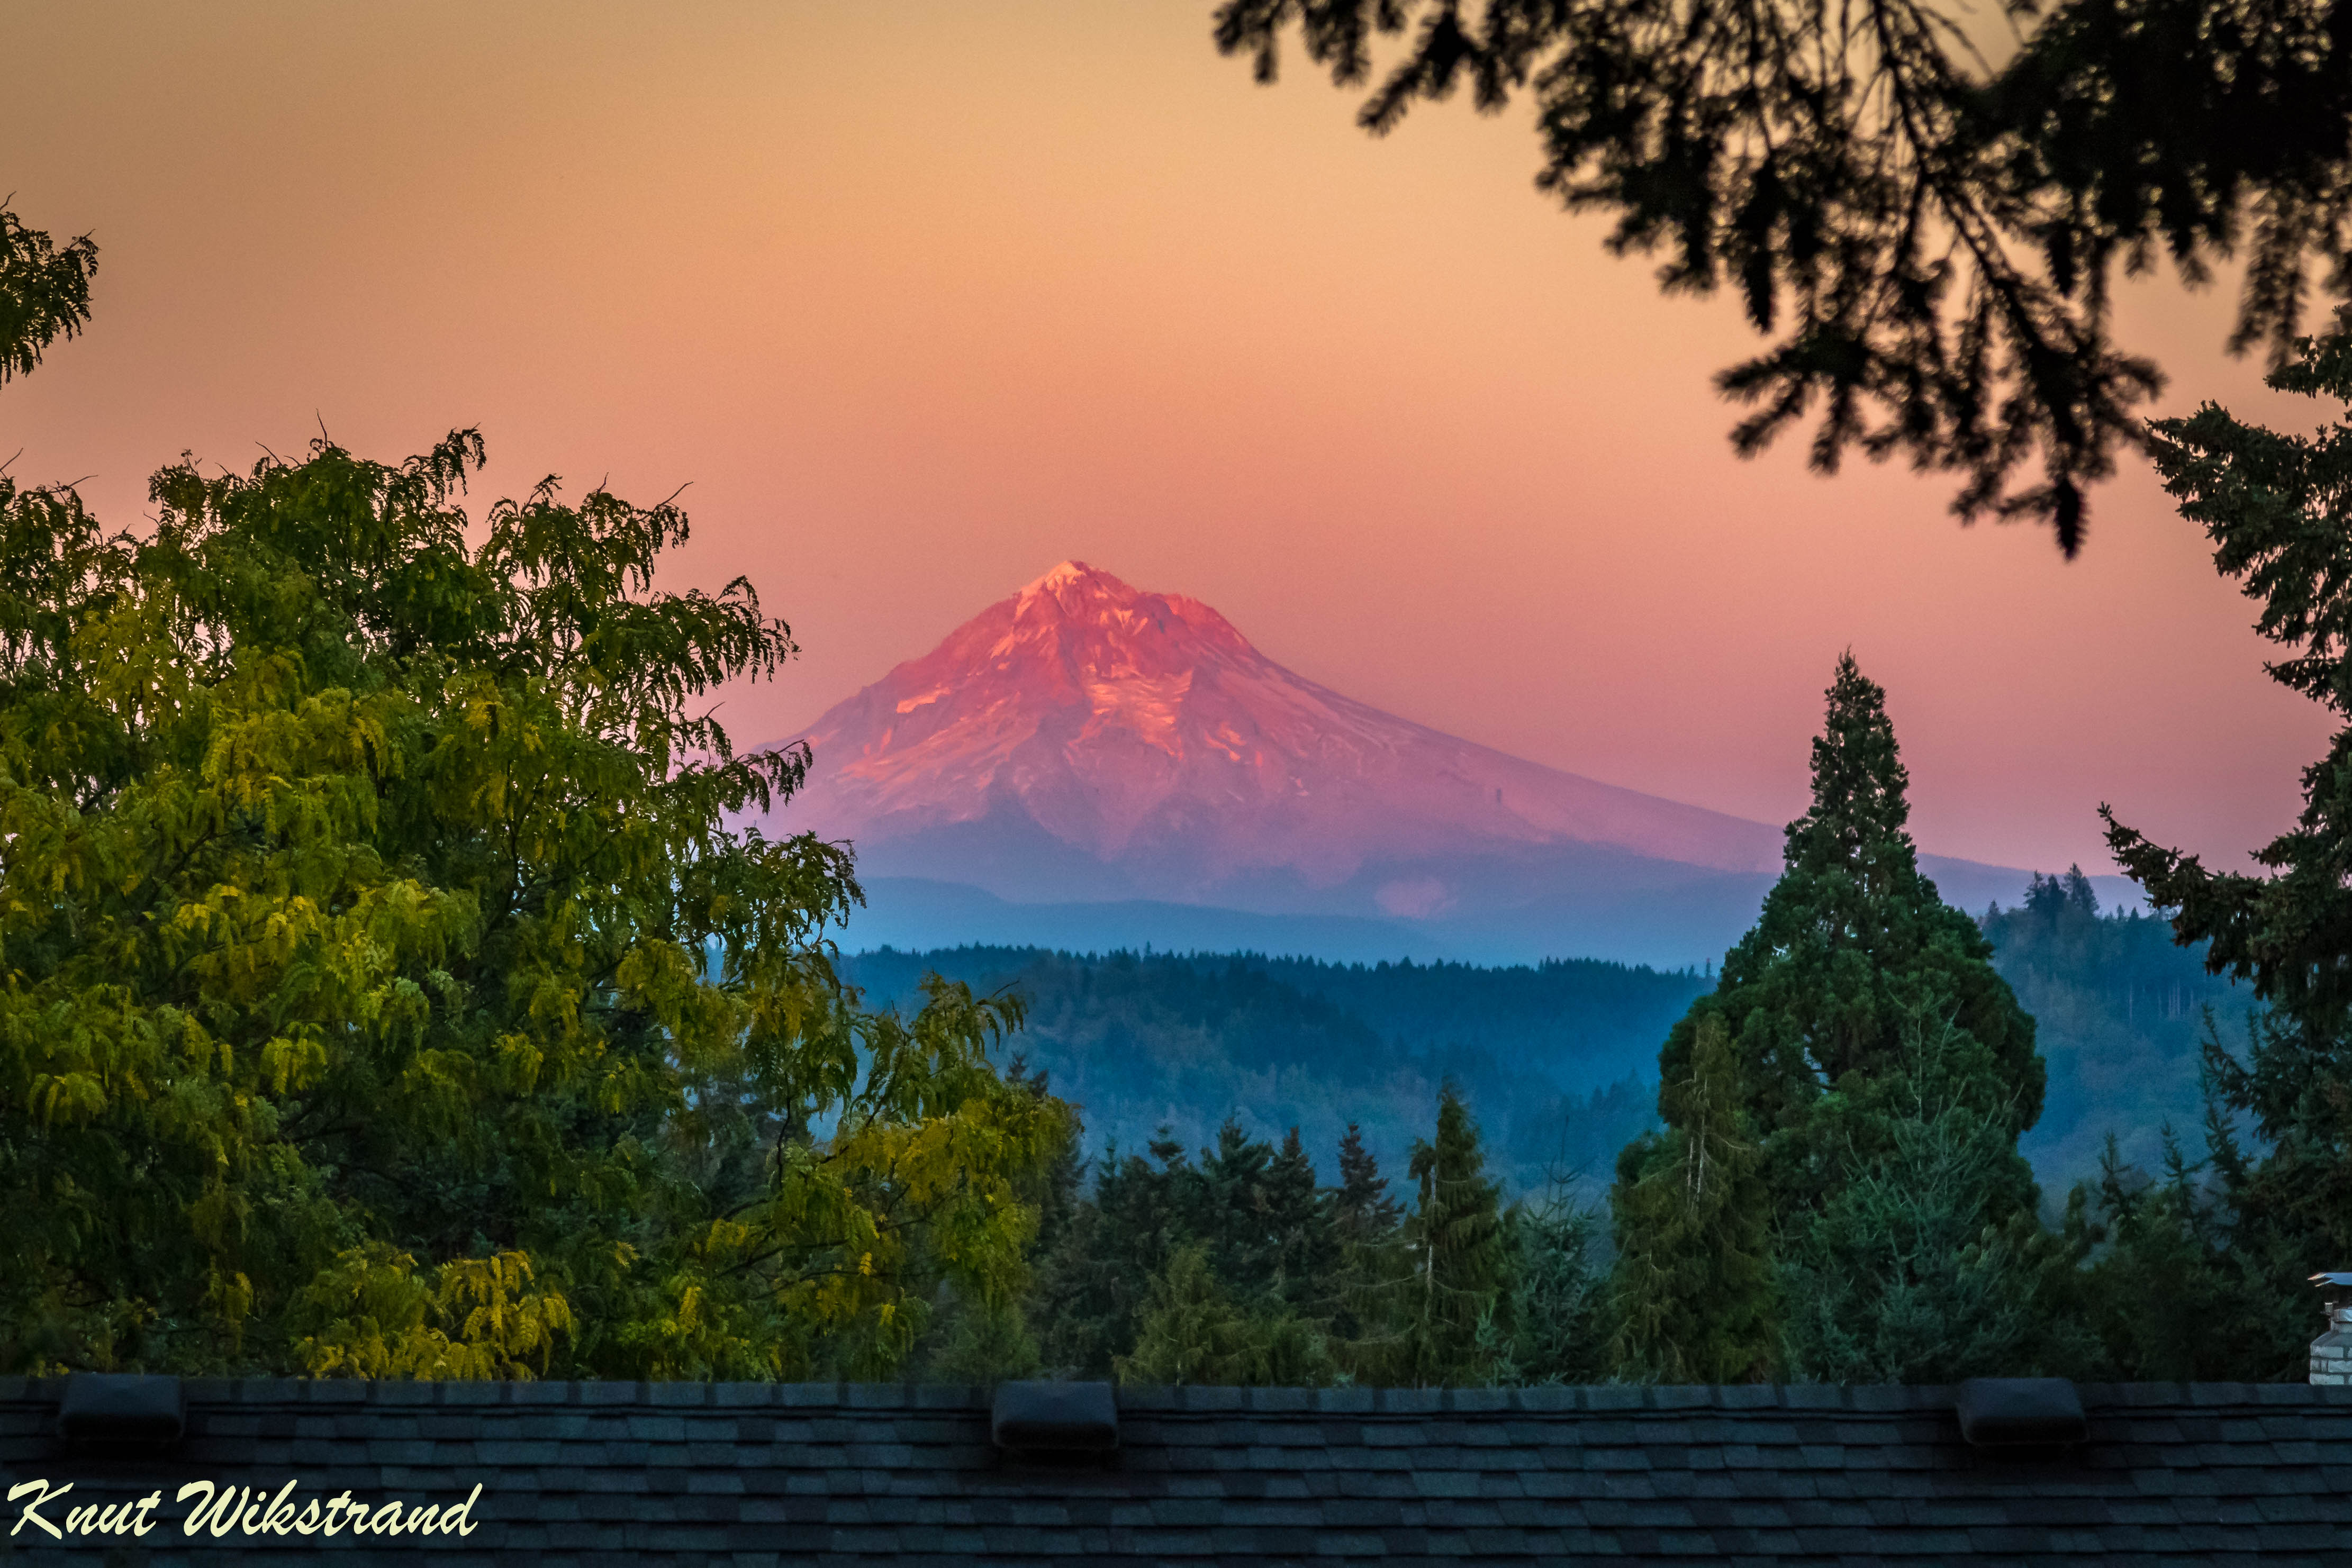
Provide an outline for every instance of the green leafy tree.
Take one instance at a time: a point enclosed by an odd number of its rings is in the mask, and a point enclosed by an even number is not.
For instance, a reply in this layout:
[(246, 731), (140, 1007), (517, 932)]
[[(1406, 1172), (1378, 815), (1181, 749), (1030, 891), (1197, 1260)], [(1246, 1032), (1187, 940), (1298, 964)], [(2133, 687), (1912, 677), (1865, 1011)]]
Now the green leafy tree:
[[(1412, 1380), (1423, 1386), (1482, 1381), (1480, 1367), (1491, 1359), (1495, 1335), (1508, 1336), (1508, 1255), (1497, 1184), (1487, 1176), (1477, 1126), (1454, 1084), (1443, 1085), (1433, 1141), (1415, 1140), (1408, 1173), (1418, 1187), (1418, 1203), (1403, 1227), (1403, 1239), (1414, 1267), (1404, 1303), (1409, 1324), (1408, 1349)], [(1481, 1345), (1481, 1324), (1486, 1325), (1486, 1344)]]
[(1611, 1361), (1626, 1375), (1668, 1383), (1721, 1384), (1759, 1379), (1775, 1368), (1779, 1349), (1769, 1197), (1760, 1176), (1760, 1152), (1745, 1106), (1736, 1056), (1724, 1019), (1712, 1013), (1700, 1019), (1681, 1070), (1661, 1087), (1660, 1106), (1666, 1126), (1625, 1148), (1611, 1199), (1619, 1250), (1611, 1285), (1612, 1312), (1617, 1326)]
[(0, 1364), (468, 1375), (768, 1376), (887, 1371), (904, 1358), (926, 1311), (919, 1261), (988, 1302), (1014, 1291), (1036, 1215), (1018, 1186), (1059, 1146), (1066, 1109), (1001, 1081), (987, 1058), (1019, 1010), (937, 981), (916, 1017), (863, 1011), (835, 973), (822, 932), (859, 897), (844, 849), (726, 825), (791, 793), (805, 752), (735, 753), (706, 704), (722, 682), (772, 674), (793, 644), (740, 579), (716, 594), (656, 591), (656, 563), (688, 530), (676, 507), (635, 507), (600, 489), (567, 505), (552, 483), (469, 520), (457, 497), (485, 458), (478, 436), (461, 432), (422, 458), (385, 466), (320, 442), (307, 458), (208, 478), (184, 464), (156, 476), (152, 538), (106, 535), (70, 491), (0, 489)]
[(1734, 289), (1753, 329), (1778, 337), (1761, 354), (1718, 375), (1718, 389), (1756, 410), (1733, 434), (1743, 455), (1817, 413), (1811, 461), (1826, 472), (1852, 451), (1959, 475), (1958, 516), (2046, 518), (2069, 557), (2083, 541), (2085, 486), (2112, 472), (2114, 450), (2145, 439), (2132, 408), (2161, 390), (2158, 369), (2113, 340), (2111, 281), (2169, 255), (2185, 284), (2202, 284), (2216, 259), (2246, 259), (2233, 352), (2259, 342), (2285, 353), (2318, 270), (2337, 297), (2352, 295), (2352, 31), (2335, 0), (2073, 0), (2005, 6), (2000, 21), (2014, 47), (1997, 65), (1978, 52), (1986, 33), (1963, 12), (1907, 0), (1753, 0), (1729, 6), (1669, 0), (1225, 0), (1215, 16), (1217, 47), (1252, 57), (1260, 81), (1275, 78), (1281, 42), (1295, 24), (1308, 57), (1347, 87), (1369, 82), (1378, 45), (1402, 41), (1359, 116), (1372, 132), (1391, 131), (1414, 104), (1466, 89), (1481, 111), (1531, 99), (1544, 158), (1537, 186), (1571, 209), (1613, 214), (1612, 253), (1666, 253), (1658, 281), (1670, 293)]
[[(905, 1371), (920, 1382), (992, 1385), (1009, 1378), (1031, 1377), (1044, 1370), (1044, 1347), (1038, 1329), (1040, 1261), (1058, 1255), (1076, 1219), (1084, 1163), (1079, 1153), (1082, 1127), (1072, 1107), (1051, 1157), (1014, 1182), (1021, 1201), (1034, 1209), (1037, 1221), (1016, 1288), (972, 1294), (928, 1255), (915, 1272), (930, 1282), (931, 1312)], [(1043, 1101), (1052, 1098), (1048, 1074), (1031, 1071), (1025, 1056), (1016, 1051), (1003, 1075), (1006, 1086)]]
[(0, 385), (37, 367), (46, 350), (59, 339), (75, 337), (89, 319), (89, 282), (97, 267), (98, 247), (86, 234), (58, 247), (47, 233), (26, 228), (14, 212), (0, 203)]
[[(2267, 1011), (2255, 1020), (2242, 1057), (2211, 1041), (2205, 1056), (2221, 1109), (2247, 1120), (2264, 1147), (2257, 1159), (2218, 1142), (2213, 1149), (2227, 1205), (2226, 1244), (2271, 1326), (2243, 1375), (2293, 1375), (2316, 1314), (2286, 1304), (2307, 1292), (2300, 1276), (2352, 1260), (2352, 723), (2303, 774), (2305, 806), (2297, 825), (2255, 854), (2261, 874), (2210, 871), (2198, 857), (2160, 847), (2104, 810), (2114, 855), (2159, 907), (2170, 908), (2179, 942), (2207, 942), (2207, 967), (2247, 984)], [(2156, 423), (2156, 463), (2184, 517), (2206, 528), (2218, 569), (2262, 605), (2257, 630), (2289, 652), (2268, 668), (2273, 678), (2352, 721), (2352, 424), (2351, 412), (2306, 438), (2246, 424), (2209, 402), (2189, 417)], [(2352, 406), (2352, 315), (2342, 315), (2331, 334), (2298, 342), (2294, 358), (2269, 376), (2273, 389)]]

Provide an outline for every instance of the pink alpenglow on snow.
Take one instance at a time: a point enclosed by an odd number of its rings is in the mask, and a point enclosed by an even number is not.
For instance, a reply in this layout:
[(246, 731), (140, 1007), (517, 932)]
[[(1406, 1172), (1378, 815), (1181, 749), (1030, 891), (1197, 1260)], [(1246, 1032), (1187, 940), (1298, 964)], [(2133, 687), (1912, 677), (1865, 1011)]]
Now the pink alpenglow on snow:
[[(807, 734), (815, 756), (809, 786), (773, 826), (856, 841), (864, 862), (893, 843), (982, 821), (1034, 831), (1098, 863), (1124, 867), (1150, 896), (1194, 899), (1262, 873), (1326, 888), (1372, 866), (1577, 842), (1724, 872), (1776, 872), (1782, 841), (1777, 829), (1605, 784), (1508, 756), (1377, 710), (1298, 675), (1268, 658), (1212, 607), (1182, 595), (1143, 591), (1085, 562), (1066, 561), (823, 716)], [(1382, 913), (1418, 919), (1443, 913), (1451, 894), (1442, 876), (1404, 875), (1371, 890)]]

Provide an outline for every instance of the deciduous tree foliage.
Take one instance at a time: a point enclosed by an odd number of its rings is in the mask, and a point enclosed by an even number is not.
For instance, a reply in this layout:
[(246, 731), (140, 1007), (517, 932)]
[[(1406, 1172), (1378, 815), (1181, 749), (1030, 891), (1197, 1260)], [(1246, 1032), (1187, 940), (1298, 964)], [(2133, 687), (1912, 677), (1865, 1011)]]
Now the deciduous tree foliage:
[(1537, 184), (1570, 209), (1613, 213), (1612, 252), (1666, 253), (1657, 277), (1666, 291), (1706, 293), (1728, 284), (1769, 349), (1717, 378), (1722, 392), (1758, 409), (1733, 434), (1743, 454), (1814, 415), (1813, 465), (1830, 471), (1853, 449), (1960, 476), (1958, 515), (2046, 518), (2070, 557), (2084, 538), (2085, 486), (2112, 473), (2114, 450), (2143, 439), (2132, 410), (2163, 385), (2157, 366), (2115, 343), (2109, 308), (2113, 280), (2169, 258), (2185, 283), (2203, 283), (2217, 259), (2246, 261), (2233, 350), (2261, 342), (2285, 352), (2319, 269), (2336, 296), (2352, 295), (2352, 10), (2336, 0), (2014, 0), (1992, 13), (1897, 0), (1224, 0), (1214, 25), (1220, 49), (1251, 56), (1261, 81), (1274, 78), (1282, 40), (1295, 25), (1308, 57), (1347, 87), (1370, 82), (1376, 45), (1402, 40), (1359, 116), (1376, 133), (1465, 86), (1482, 111), (1531, 100), (1545, 160)]
[(986, 1055), (1017, 1012), (941, 984), (913, 1019), (864, 1012), (834, 975), (822, 931), (858, 897), (845, 849), (726, 825), (793, 790), (805, 753), (736, 753), (707, 706), (721, 682), (772, 674), (793, 644), (740, 579), (716, 594), (656, 591), (656, 561), (688, 529), (675, 505), (638, 507), (600, 489), (566, 503), (552, 482), (469, 521), (458, 500), (484, 447), (463, 431), (418, 459), (386, 466), (320, 441), (306, 457), (209, 477), (186, 462), (155, 476), (151, 537), (106, 534), (70, 491), (0, 487), (0, 1364), (421, 1375), (772, 1376), (891, 1368), (919, 1331), (930, 1273), (981, 1299), (1014, 1290), (1035, 1213), (1016, 1185), (1059, 1145), (1066, 1108), (1000, 1081)]
[(29, 372), (40, 362), (44, 351), (58, 339), (74, 337), (89, 319), (89, 282), (97, 267), (97, 246), (87, 235), (58, 246), (47, 233), (26, 228), (14, 212), (0, 204), (0, 384)]

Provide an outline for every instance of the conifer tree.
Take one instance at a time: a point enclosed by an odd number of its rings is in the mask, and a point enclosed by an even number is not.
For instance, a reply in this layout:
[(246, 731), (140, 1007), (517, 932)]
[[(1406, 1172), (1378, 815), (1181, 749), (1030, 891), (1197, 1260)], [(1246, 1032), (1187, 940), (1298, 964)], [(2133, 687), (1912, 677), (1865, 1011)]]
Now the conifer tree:
[(1514, 1204), (1506, 1215), (1510, 1250), (1511, 1383), (1590, 1385), (1605, 1379), (1609, 1363), (1609, 1271), (1598, 1255), (1605, 1216), (1555, 1196), (1546, 1200)]
[(1360, 1129), (1351, 1124), (1339, 1148), (1339, 1183), (1328, 1196), (1339, 1252), (1328, 1310), (1334, 1347), (1358, 1382), (1391, 1384), (1403, 1376), (1407, 1354), (1403, 1305), (1413, 1267), (1401, 1235), (1404, 1208), (1390, 1193), (1373, 1155), (1364, 1147)]
[(1969, 1376), (2072, 1371), (2095, 1354), (2078, 1312), (2044, 1312), (2036, 1290), (2048, 1272), (2071, 1274), (2074, 1262), (2033, 1216), (2009, 1200), (2032, 1180), (2008, 1122), (1966, 1103), (1953, 1071), (1957, 1031), (1927, 1014), (1906, 1021), (1884, 1149), (1866, 1159), (1849, 1153), (1841, 1183), (1821, 1210), (1781, 1235), (1785, 1374), (1806, 1383), (1951, 1383)]
[(1195, 1241), (1172, 1252), (1166, 1268), (1150, 1281), (1133, 1354), (1118, 1358), (1113, 1370), (1120, 1382), (1150, 1385), (1321, 1386), (1332, 1381), (1335, 1370), (1323, 1337), (1316, 1326), (1283, 1311), (1251, 1312), (1234, 1301), (1209, 1262), (1206, 1246)]
[(1350, 1123), (1339, 1146), (1338, 1161), (1340, 1181), (1333, 1195), (1333, 1216), (1343, 1241), (1359, 1244), (1386, 1240), (1402, 1219), (1402, 1206), (1387, 1192), (1387, 1179), (1380, 1176), (1375, 1157), (1364, 1148), (1359, 1125)]
[(1219, 1280), (1246, 1300), (1272, 1289), (1278, 1264), (1279, 1244), (1273, 1221), (1268, 1186), (1275, 1152), (1265, 1141), (1250, 1139), (1237, 1119), (1230, 1115), (1219, 1127), (1215, 1147), (1204, 1149), (1181, 1199), (1189, 1233), (1209, 1243), (1208, 1259)]
[(1340, 1241), (1332, 1208), (1318, 1187), (1313, 1164), (1306, 1154), (1298, 1128), (1293, 1126), (1266, 1168), (1263, 1216), (1273, 1240), (1274, 1291), (1291, 1309), (1315, 1317), (1328, 1317), (1340, 1260)]
[(2246, 983), (2269, 1009), (2254, 1020), (2243, 1057), (2211, 1040), (2205, 1060), (2222, 1113), (2247, 1117), (2266, 1150), (2256, 1159), (2240, 1152), (2222, 1121), (2214, 1123), (2213, 1163), (2228, 1211), (2219, 1254), (2262, 1325), (2243, 1376), (2293, 1375), (2315, 1322), (2301, 1275), (2352, 1266), (2352, 308), (2324, 337), (2298, 340), (2294, 354), (2267, 379), (2272, 388), (2349, 405), (2332, 425), (2305, 439), (2244, 423), (2209, 402), (2191, 417), (2154, 423), (2154, 457), (2168, 490), (2213, 541), (2216, 568), (2263, 606), (2256, 629), (2290, 653), (2267, 668), (2273, 679), (2326, 706), (2347, 723), (2303, 777), (2305, 807), (2296, 826), (2256, 853), (2260, 874), (2210, 871), (2198, 857), (2159, 847), (2103, 809), (2115, 857), (2172, 918), (2178, 942), (2208, 941), (2207, 967)]
[[(1661, 1056), (1662, 1082), (1687, 1078), (1697, 1026), (1709, 1014), (1723, 1018), (1739, 1066), (1741, 1103), (1759, 1142), (1774, 1221), (1783, 1224), (1821, 1206), (1838, 1185), (1849, 1154), (1873, 1155), (1887, 1147), (1906, 1018), (1929, 1013), (1950, 1023), (1952, 1077), (1960, 1103), (2024, 1131), (2039, 1117), (2045, 1081), (2030, 1019), (1991, 965), (1991, 947), (1970, 916), (1944, 904), (1919, 868), (1907, 828), (1907, 781), (1881, 688), (1863, 676), (1850, 653), (1841, 658), (1829, 693), (1824, 732), (1813, 741), (1813, 803), (1786, 831), (1785, 873), (1767, 895), (1757, 924), (1725, 956), (1717, 988), (1672, 1030)], [(2021, 1187), (2009, 1198), (2030, 1207), (2033, 1195)]]
[(1481, 1364), (1480, 1329), (1508, 1333), (1507, 1303), (1507, 1250), (1499, 1203), (1500, 1186), (1486, 1176), (1478, 1130), (1454, 1085), (1443, 1086), (1434, 1141), (1415, 1140), (1408, 1172), (1418, 1184), (1418, 1206), (1404, 1228), (1416, 1272), (1410, 1288), (1410, 1348), (1413, 1378), (1423, 1386), (1473, 1381)]
[(1767, 348), (1717, 375), (1718, 389), (1752, 410), (1732, 434), (1743, 455), (1818, 413), (1811, 461), (1828, 473), (1853, 452), (1968, 476), (1952, 507), (1960, 517), (2043, 517), (2069, 557), (2083, 544), (2087, 488), (2143, 437), (2132, 409), (2164, 388), (2157, 365), (2118, 342), (2112, 285), (2161, 250), (2194, 282), (2223, 260), (2243, 263), (2232, 351), (2260, 343), (2285, 352), (2315, 293), (2352, 298), (2345, 227), (2352, 175), (2352, 26), (2335, 0), (2245, 5), (2212, 0), (2022, 0), (2002, 7), (1999, 50), (1953, 5), (1831, 4), (1823, 0), (1223, 0), (1216, 11), (1215, 43), (1272, 81), (1289, 37), (1339, 85), (1364, 91), (1358, 123), (1385, 134), (1419, 104), (1468, 99), (1484, 113), (1513, 105), (1537, 131), (1544, 161), (1534, 184), (1574, 213), (1610, 212), (1613, 253), (1657, 255), (1667, 292), (1735, 291)]
[(1661, 1087), (1661, 1111), (1666, 1127), (1626, 1147), (1611, 1200), (1621, 1247), (1611, 1290), (1618, 1330), (1612, 1357), (1622, 1374), (1669, 1383), (1725, 1383), (1754, 1379), (1769, 1372), (1777, 1358), (1777, 1321), (1767, 1194), (1759, 1176), (1759, 1152), (1743, 1104), (1738, 1068), (1724, 1018), (1711, 1013), (1699, 1019), (1685, 1069)]
[(1148, 1145), (1158, 1166), (1112, 1146), (1104, 1153), (1092, 1194), (1076, 1203), (1055, 1246), (1040, 1259), (1035, 1294), (1046, 1366), (1099, 1376), (1110, 1375), (1118, 1358), (1132, 1352), (1149, 1281), (1164, 1270), (1172, 1252), (1192, 1238), (1181, 1194), (1196, 1179), (1184, 1151), (1163, 1129)]
[[(1906, 1093), (1904, 1032), (1909, 1020), (1937, 1020), (1940, 1082), (1956, 1111), (1979, 1120), (2008, 1149), (2039, 1114), (2045, 1079), (2031, 1021), (1991, 965), (1991, 946), (1969, 915), (1944, 904), (1921, 872), (1907, 828), (1907, 781), (1881, 688), (1863, 676), (1850, 653), (1838, 662), (1822, 732), (1813, 742), (1811, 807), (1787, 829), (1784, 874), (1767, 895), (1757, 924), (1725, 956), (1717, 988), (1674, 1027), (1661, 1053), (1661, 1112), (1670, 1133), (1684, 1131), (1678, 1114), (1720, 1115), (1717, 1080), (1696, 1061), (1697, 1040), (1712, 1020), (1723, 1029), (1744, 1139), (1753, 1139), (1762, 1246), (1777, 1260), (1833, 1201), (1855, 1172), (1892, 1157), (1917, 1103)], [(1626, 1305), (1629, 1355), (1663, 1374), (1678, 1362), (1670, 1348), (1727, 1284), (1711, 1285), (1680, 1249), (1689, 1243), (1642, 1233), (1644, 1225), (1699, 1223), (1655, 1195), (1620, 1204), (1620, 1249), (1650, 1270)], [(1621, 1164), (1620, 1194), (1626, 1199), (1658, 1170), (1695, 1159), (1699, 1145), (1669, 1137), (1636, 1145)], [(1999, 1161), (1984, 1211), (1996, 1225), (2032, 1212), (2039, 1197), (2022, 1160)], [(1705, 1223), (1747, 1234), (1750, 1218), (1709, 1211)], [(1679, 1304), (1655, 1299), (1672, 1289), (1699, 1292)], [(1743, 1325), (1758, 1303), (1747, 1301), (1731, 1313)], [(1740, 1365), (1743, 1371), (1778, 1360), (1775, 1353)]]

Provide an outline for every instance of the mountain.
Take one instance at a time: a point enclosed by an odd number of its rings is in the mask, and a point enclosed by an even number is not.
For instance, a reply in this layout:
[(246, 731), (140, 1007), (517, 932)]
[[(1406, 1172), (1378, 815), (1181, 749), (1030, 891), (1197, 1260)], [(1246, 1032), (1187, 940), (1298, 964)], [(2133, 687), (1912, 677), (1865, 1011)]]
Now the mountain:
[[(1540, 766), (1382, 712), (1285, 669), (1197, 599), (1140, 591), (1085, 563), (1066, 561), (826, 713), (805, 734), (815, 756), (808, 784), (770, 827), (854, 841), (872, 904), (850, 933), (858, 945), (1032, 940), (1069, 928), (1099, 930), (1115, 905), (1119, 945), (1158, 928), (1163, 947), (1339, 942), (1354, 958), (1394, 932), (1397, 951), (1504, 962), (1573, 954), (1679, 965), (1715, 956), (1744, 928), (1780, 864), (1781, 830)], [(2026, 873), (1931, 861), (1930, 874), (1958, 879), (1947, 896), (2016, 901)]]

